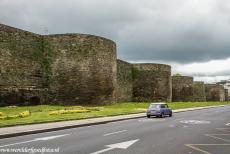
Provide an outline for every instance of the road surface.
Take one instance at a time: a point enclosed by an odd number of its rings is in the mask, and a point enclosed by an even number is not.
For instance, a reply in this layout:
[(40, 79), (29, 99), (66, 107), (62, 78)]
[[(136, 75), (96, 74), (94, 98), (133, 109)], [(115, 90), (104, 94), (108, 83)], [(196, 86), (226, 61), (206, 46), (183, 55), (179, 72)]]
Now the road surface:
[[(31, 150), (35, 153), (40, 150), (57, 150), (46, 153), (76, 154), (156, 154), (217, 154), (230, 154), (230, 106), (224, 106), (226, 107), (221, 107), (199, 110), (177, 113), (172, 116), (174, 117), (158, 118), (141, 118), (110, 123), (85, 127), (69, 129), (58, 131), (36, 134), (10, 138), (0, 140), (0, 153), (15, 153), (13, 150)], [(24, 153), (22, 151), (17, 153)]]

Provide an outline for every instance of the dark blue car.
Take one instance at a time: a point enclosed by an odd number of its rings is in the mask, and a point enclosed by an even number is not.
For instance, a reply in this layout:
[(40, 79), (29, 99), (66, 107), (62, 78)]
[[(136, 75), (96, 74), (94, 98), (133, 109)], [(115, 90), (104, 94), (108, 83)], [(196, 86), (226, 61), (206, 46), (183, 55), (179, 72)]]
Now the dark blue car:
[(166, 116), (167, 116), (171, 117), (172, 115), (172, 111), (168, 106), (166, 103), (151, 103), (148, 109), (147, 108), (147, 113), (146, 113), (148, 118), (152, 117), (150, 116), (162, 117), (162, 118)]

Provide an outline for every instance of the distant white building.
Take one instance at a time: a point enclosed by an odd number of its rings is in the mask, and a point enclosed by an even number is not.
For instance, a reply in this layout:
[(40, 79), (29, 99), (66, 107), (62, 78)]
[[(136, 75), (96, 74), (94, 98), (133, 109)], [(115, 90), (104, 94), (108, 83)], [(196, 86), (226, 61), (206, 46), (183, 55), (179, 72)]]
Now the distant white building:
[(223, 88), (228, 90), (228, 100), (230, 100), (230, 80), (222, 80), (216, 84), (219, 84), (224, 86), (225, 87)]

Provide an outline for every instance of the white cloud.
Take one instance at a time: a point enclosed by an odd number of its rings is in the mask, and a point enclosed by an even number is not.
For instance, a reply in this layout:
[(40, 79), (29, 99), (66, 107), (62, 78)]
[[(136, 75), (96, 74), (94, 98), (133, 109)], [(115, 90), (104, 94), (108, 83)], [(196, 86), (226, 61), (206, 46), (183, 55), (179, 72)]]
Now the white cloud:
[(183, 74), (189, 75), (204, 76), (209, 76), (226, 75), (230, 75), (230, 58), (223, 60), (213, 60), (206, 62), (199, 63), (183, 64), (175, 64), (174, 67), (175, 72), (179, 72)]
[(225, 80), (230, 79), (230, 58), (223, 60), (213, 60), (206, 62), (200, 63), (182, 64), (172, 64), (173, 66), (173, 72), (176, 73), (180, 73), (184, 75), (187, 75), (194, 76), (194, 80), (198, 81), (213, 82), (217, 82), (221, 80)]

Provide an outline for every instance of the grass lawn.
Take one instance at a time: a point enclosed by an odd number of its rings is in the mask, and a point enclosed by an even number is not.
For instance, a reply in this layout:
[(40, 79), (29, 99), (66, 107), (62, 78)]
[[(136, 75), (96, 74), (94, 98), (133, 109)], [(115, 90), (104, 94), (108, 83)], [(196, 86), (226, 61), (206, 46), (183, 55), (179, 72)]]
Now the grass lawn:
[[(71, 120), (82, 119), (100, 117), (111, 116), (128, 114), (145, 112), (147, 108), (149, 105), (149, 103), (139, 103), (128, 102), (124, 103), (119, 103), (105, 106), (93, 107), (88, 106), (84, 108), (89, 110), (92, 112), (80, 113), (63, 114), (57, 115), (49, 115), (50, 112), (53, 111), (65, 109), (72, 109), (78, 107), (76, 106), (65, 106), (43, 105), (35, 106), (13, 107), (15, 106), (7, 107), (0, 107), (0, 112), (4, 112), (4, 115), (9, 115), (7, 116), (18, 114), (24, 111), (28, 110), (31, 112), (31, 116), (22, 118), (9, 119), (9, 120), (4, 119), (0, 119), (0, 127), (28, 124), (37, 123), (41, 123), (55, 121)], [(216, 105), (230, 105), (230, 102), (174, 102), (172, 103), (168, 103), (170, 107), (170, 108), (175, 109), (187, 108), (196, 107), (211, 106)]]

